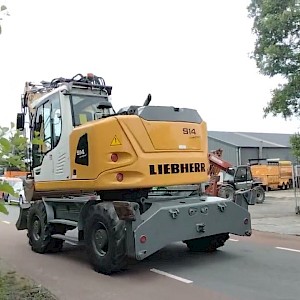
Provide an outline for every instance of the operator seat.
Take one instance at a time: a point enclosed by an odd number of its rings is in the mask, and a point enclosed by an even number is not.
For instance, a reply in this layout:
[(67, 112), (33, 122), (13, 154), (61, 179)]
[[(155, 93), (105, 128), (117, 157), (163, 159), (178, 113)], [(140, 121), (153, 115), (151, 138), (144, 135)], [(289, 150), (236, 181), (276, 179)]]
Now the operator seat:
[(80, 112), (80, 113), (75, 115), (74, 117), (75, 121), (75, 126), (78, 126), (90, 121), (93, 121), (94, 119), (93, 114), (90, 112)]

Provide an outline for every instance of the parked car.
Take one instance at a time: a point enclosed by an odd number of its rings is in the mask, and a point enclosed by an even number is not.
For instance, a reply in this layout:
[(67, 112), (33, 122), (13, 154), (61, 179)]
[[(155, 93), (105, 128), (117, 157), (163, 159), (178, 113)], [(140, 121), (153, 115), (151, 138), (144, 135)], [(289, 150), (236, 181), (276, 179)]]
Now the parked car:
[(4, 192), (2, 192), (2, 197), (6, 203), (7, 202), (9, 204), (13, 203), (17, 203), (20, 204), (26, 202), (23, 184), (23, 180), (19, 178), (14, 178), (2, 177), (0, 180), (6, 182), (13, 188), (16, 195), (12, 195), (8, 193)]

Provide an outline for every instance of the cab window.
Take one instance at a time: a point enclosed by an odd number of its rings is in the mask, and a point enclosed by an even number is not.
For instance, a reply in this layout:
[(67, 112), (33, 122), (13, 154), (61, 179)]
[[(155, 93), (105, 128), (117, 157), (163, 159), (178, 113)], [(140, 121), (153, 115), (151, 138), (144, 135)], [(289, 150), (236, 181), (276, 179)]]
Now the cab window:
[(236, 174), (235, 178), (236, 182), (241, 182), (246, 181), (247, 177), (247, 170), (244, 168), (238, 168), (236, 172)]
[(59, 98), (53, 98), (43, 104), (37, 108), (35, 117), (33, 125), (32, 144), (32, 149), (33, 159), (32, 164), (33, 168), (40, 165), (46, 153), (56, 147), (60, 139), (62, 128), (62, 121), (60, 111), (60, 105)]
[(111, 106), (110, 102), (108, 102), (107, 97), (101, 96), (96, 96), (98, 97), (93, 96), (81, 95), (72, 95), (70, 99), (71, 99), (71, 105), (73, 113), (73, 125), (78, 126), (90, 121), (103, 118), (112, 115), (114, 112)]

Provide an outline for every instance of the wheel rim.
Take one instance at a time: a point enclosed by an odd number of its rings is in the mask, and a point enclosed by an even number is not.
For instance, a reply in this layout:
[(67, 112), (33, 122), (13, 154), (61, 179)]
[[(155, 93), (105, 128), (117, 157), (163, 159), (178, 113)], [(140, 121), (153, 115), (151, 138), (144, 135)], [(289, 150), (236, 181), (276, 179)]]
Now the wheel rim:
[(93, 233), (93, 244), (95, 251), (97, 251), (100, 256), (104, 256), (107, 254), (108, 248), (108, 235), (107, 230), (103, 224), (98, 222)]
[(38, 217), (35, 217), (33, 223), (32, 233), (34, 240), (38, 241), (40, 239), (41, 231), (41, 223)]
[(226, 189), (225, 192), (225, 199), (233, 200), (234, 197), (233, 196), (234, 193), (233, 192), (231, 189)]
[(257, 199), (260, 201), (264, 200), (263, 199), (263, 193), (259, 190), (257, 190)]

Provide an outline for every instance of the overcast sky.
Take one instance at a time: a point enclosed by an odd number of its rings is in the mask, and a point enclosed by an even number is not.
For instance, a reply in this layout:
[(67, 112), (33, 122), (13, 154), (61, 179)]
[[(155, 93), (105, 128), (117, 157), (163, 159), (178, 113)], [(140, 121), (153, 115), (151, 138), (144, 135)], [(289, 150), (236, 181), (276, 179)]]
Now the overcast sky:
[(254, 46), (254, 37), (251, 33), (252, 20), (248, 19), (246, 8), (250, 0), (180, 0), (154, 0), (148, 1), (134, 0), (93, 0), (78, 1), (74, 0), (0, 0), (0, 4), (6, 4), (11, 15), (2, 22), (2, 34), (0, 38), (0, 125), (6, 125), (15, 120), (16, 113), (20, 110), (20, 97), (23, 91), (25, 81), (51, 80), (56, 77), (71, 77), (76, 74), (91, 72), (104, 78), (107, 84), (113, 86), (113, 102), (115, 109), (132, 104), (142, 104), (150, 92), (152, 96), (152, 104), (196, 108), (207, 123), (208, 130), (295, 133), (300, 126), (299, 120), (288, 121), (270, 116), (263, 118), (263, 110), (271, 96), (270, 90), (279, 82), (260, 75), (249, 55)]

